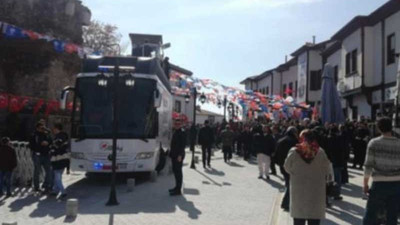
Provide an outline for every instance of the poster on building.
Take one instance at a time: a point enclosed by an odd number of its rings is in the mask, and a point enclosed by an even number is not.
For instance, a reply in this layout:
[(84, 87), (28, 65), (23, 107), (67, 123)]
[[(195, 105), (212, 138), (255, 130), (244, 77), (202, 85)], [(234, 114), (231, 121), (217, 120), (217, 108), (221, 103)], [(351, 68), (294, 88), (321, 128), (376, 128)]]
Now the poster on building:
[(304, 102), (306, 101), (307, 75), (307, 53), (303, 53), (303, 54), (299, 56), (298, 61), (298, 77), (297, 102), (299, 103)]

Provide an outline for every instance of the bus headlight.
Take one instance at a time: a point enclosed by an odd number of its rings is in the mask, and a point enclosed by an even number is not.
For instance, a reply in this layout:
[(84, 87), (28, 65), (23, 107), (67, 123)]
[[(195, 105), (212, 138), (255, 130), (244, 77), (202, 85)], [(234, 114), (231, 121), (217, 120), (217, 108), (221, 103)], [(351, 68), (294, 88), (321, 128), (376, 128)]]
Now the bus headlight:
[(141, 152), (143, 153), (139, 153), (137, 154), (135, 159), (139, 159), (139, 160), (152, 158), (154, 156), (154, 152)]
[(85, 155), (83, 154), (85, 153), (77, 152), (71, 152), (71, 158), (76, 159), (86, 159)]

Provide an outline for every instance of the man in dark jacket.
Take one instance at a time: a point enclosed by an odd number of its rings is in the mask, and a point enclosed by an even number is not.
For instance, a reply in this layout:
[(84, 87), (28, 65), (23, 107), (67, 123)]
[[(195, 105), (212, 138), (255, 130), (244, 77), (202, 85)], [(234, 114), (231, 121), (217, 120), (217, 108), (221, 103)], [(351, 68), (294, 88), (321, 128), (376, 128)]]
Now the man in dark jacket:
[(4, 137), (1, 139), (0, 148), (0, 198), (3, 194), (3, 187), (5, 184), (7, 191), (6, 197), (10, 197), (12, 195), (11, 190), (11, 181), (12, 171), (16, 168), (17, 164), (17, 158), (15, 150), (11, 147), (10, 143), (10, 139), (8, 137)]
[(276, 158), (276, 162), (279, 166), (281, 172), (284, 177), (285, 181), (286, 190), (281, 206), (285, 211), (289, 211), (289, 200), (290, 202), (289, 189), (290, 189), (289, 182), (290, 178), (288, 173), (285, 170), (283, 166), (289, 152), (291, 148), (295, 146), (298, 142), (297, 138), (298, 136), (298, 132), (296, 128), (294, 127), (289, 127), (286, 132), (286, 136), (282, 138), (277, 142), (276, 155), (275, 160)]
[(174, 133), (172, 137), (170, 149), (170, 155), (172, 163), (172, 167), (173, 171), (175, 177), (176, 185), (174, 188), (169, 190), (171, 196), (180, 195), (181, 195), (182, 184), (183, 180), (183, 174), (182, 172), (183, 162), (185, 155), (186, 139), (186, 135), (183, 129), (182, 130), (182, 125), (179, 120), (174, 123), (174, 129), (175, 129)]
[(36, 130), (33, 134), (30, 140), (30, 146), (32, 153), (32, 157), (34, 165), (34, 178), (33, 176), (34, 190), (36, 192), (40, 191), (39, 182), (39, 176), (43, 166), (45, 173), (45, 180), (42, 186), (45, 190), (45, 192), (51, 191), (52, 187), (52, 175), (51, 171), (50, 150), (50, 146), (52, 143), (51, 137), (49, 135), (43, 123), (36, 123)]
[(354, 157), (353, 168), (356, 168), (357, 164), (359, 167), (359, 169), (362, 169), (365, 159), (367, 146), (369, 139), (370, 134), (366, 124), (365, 125), (363, 121), (358, 124), (358, 127), (355, 132), (355, 138), (353, 142)]
[(60, 192), (61, 194), (60, 198), (65, 198), (67, 195), (65, 191), (64, 186), (62, 182), (62, 176), (64, 169), (68, 167), (70, 162), (70, 155), (68, 151), (68, 134), (64, 132), (62, 124), (58, 123), (54, 125), (53, 132), (55, 136), (53, 143), (51, 147), (51, 160), (54, 179), (54, 183), (52, 195), (57, 196)]
[(245, 126), (244, 129), (241, 134), (241, 138), (243, 147), (244, 160), (248, 160), (250, 157), (252, 145), (252, 134), (251, 134), (249, 126)]
[(271, 154), (271, 163), (270, 167), (272, 176), (273, 175), (277, 175), (275, 165), (276, 164), (275, 160), (276, 144), (277, 142), (281, 137), (279, 129), (279, 126), (275, 125), (274, 125), (272, 129), (272, 136), (274, 143), (274, 148)]
[(346, 141), (345, 137), (341, 134), (340, 133), (338, 128), (335, 124), (335, 126), (330, 127), (329, 134), (326, 139), (327, 143), (326, 148), (326, 153), (332, 164), (334, 173), (334, 180), (337, 184), (338, 190), (337, 196), (333, 196), (335, 200), (342, 200), (342, 197), (340, 196), (341, 192), (342, 178), (342, 170), (343, 170), (346, 163)]
[(221, 136), (222, 145), (222, 149), (224, 156), (224, 162), (229, 164), (232, 157), (232, 152), (234, 141), (234, 134), (231, 129), (230, 126), (231, 125), (227, 125), (225, 129), (222, 131)]
[(199, 144), (201, 145), (202, 151), (202, 155), (203, 167), (206, 168), (206, 165), (211, 168), (210, 162), (211, 160), (211, 149), (212, 145), (214, 142), (214, 134), (212, 129), (209, 125), (209, 121), (207, 119), (204, 124), (204, 127), (200, 129), (199, 134)]

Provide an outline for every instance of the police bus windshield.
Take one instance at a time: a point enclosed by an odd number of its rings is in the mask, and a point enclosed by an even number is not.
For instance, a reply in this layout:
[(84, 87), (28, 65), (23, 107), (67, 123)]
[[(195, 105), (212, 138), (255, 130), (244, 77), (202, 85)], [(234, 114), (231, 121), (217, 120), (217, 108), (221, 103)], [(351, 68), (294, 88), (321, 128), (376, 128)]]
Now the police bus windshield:
[[(73, 129), (72, 136), (79, 139), (90, 138), (112, 138), (113, 106), (113, 99), (112, 78), (108, 79), (104, 82), (99, 82), (99, 79), (95, 77), (84, 77), (77, 80), (73, 119)], [(154, 92), (156, 88), (156, 81), (151, 79), (135, 78), (133, 85), (126, 85), (125, 80), (121, 78), (118, 87), (118, 132), (117, 134), (118, 138), (139, 138), (143, 139), (156, 137), (157, 128), (157, 112), (154, 106)]]

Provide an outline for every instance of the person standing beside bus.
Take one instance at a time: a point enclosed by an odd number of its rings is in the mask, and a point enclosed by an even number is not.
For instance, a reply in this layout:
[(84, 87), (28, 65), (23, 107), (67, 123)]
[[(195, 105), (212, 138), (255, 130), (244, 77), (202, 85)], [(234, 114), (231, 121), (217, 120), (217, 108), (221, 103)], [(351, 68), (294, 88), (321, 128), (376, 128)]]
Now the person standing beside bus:
[(45, 173), (45, 180), (42, 187), (43, 187), (45, 192), (50, 192), (52, 188), (52, 180), (51, 167), (50, 154), (49, 156), (50, 150), (50, 146), (52, 142), (51, 138), (48, 133), (43, 123), (40, 122), (36, 124), (36, 130), (33, 134), (30, 140), (29, 144), (32, 151), (32, 157), (34, 165), (34, 175), (33, 179), (34, 187), (34, 191), (36, 192), (40, 191), (39, 176), (43, 166)]
[(51, 160), (54, 178), (54, 182), (52, 195), (56, 197), (59, 193), (61, 194), (60, 198), (62, 199), (67, 196), (64, 186), (62, 182), (62, 175), (65, 169), (69, 166), (70, 160), (70, 155), (68, 152), (68, 134), (64, 132), (62, 124), (55, 124), (53, 129), (54, 139), (53, 144), (51, 150)]
[(186, 135), (182, 127), (182, 123), (179, 121), (175, 121), (174, 126), (175, 131), (174, 131), (171, 142), (170, 151), (170, 155), (172, 163), (172, 167), (176, 183), (175, 187), (169, 190), (170, 195), (172, 196), (181, 195), (182, 184), (183, 180), (183, 171), (182, 173), (183, 162), (185, 155), (186, 139)]
[(4, 137), (1, 139), (0, 148), (0, 197), (4, 194), (3, 191), (3, 187), (6, 186), (6, 192), (7, 190), (6, 196), (9, 197), (12, 195), (11, 190), (11, 183), (12, 171), (16, 168), (17, 164), (17, 158), (15, 150), (11, 147), (10, 143), (10, 139), (8, 137)]

